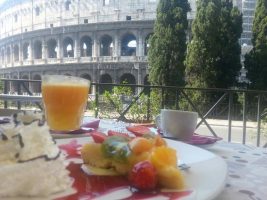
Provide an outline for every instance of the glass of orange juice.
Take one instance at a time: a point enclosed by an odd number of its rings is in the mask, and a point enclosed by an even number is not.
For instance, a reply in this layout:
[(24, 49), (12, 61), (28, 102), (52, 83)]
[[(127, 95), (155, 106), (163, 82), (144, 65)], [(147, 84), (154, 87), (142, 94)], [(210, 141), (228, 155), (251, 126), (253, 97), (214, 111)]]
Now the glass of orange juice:
[(90, 81), (79, 77), (60, 75), (43, 75), (42, 78), (42, 97), (45, 110), (45, 114), (48, 125), (52, 131), (69, 131), (79, 129), (81, 125), (84, 116), (84, 112), (87, 104), (89, 89), (90, 85)]

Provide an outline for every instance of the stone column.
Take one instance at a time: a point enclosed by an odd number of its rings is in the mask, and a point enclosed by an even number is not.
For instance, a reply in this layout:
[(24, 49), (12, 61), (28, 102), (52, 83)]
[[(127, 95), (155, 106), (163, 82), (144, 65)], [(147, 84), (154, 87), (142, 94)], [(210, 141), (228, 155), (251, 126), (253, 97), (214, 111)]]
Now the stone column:
[(113, 56), (115, 57), (119, 57), (120, 55), (120, 40), (119, 33), (117, 30), (114, 34), (114, 47)]
[(144, 9), (142, 8), (138, 8), (137, 11), (139, 21), (140, 20), (144, 19)]
[(63, 52), (61, 40), (61, 36), (58, 36), (57, 41), (57, 58), (59, 61), (60, 63), (61, 61), (61, 60), (63, 57), (63, 53), (61, 52)]
[(23, 62), (23, 52), (22, 41), (20, 41), (18, 45), (19, 45), (19, 62), (21, 66)]
[(144, 56), (144, 47), (143, 42), (144, 44), (143, 39), (143, 33), (142, 35), (143, 31), (141, 30), (139, 30), (138, 33), (137, 39), (136, 44), (137, 42), (136, 52), (136, 56)]
[(80, 47), (80, 43), (79, 34), (78, 31), (76, 35), (75, 33), (74, 46), (74, 58), (75, 58), (79, 59), (81, 56)]
[(115, 21), (119, 21), (120, 19), (120, 10), (118, 9), (113, 10), (115, 11)]
[(96, 34), (93, 34), (93, 54), (92, 52), (93, 57), (98, 57), (100, 54), (100, 43), (98, 39)]
[(96, 93), (96, 86), (94, 85), (92, 86), (91, 87), (90, 94), (91, 94), (95, 95)]
[(3, 57), (2, 53), (2, 49), (0, 49), (0, 68), (2, 66), (3, 62), (3, 58), (2, 55)]
[(6, 68), (7, 62), (7, 46), (4, 46), (4, 63), (3, 63)]
[(137, 81), (138, 85), (142, 85), (143, 80), (142, 79), (142, 69), (139, 63), (135, 63), (134, 66), (135, 69), (137, 69), (137, 78), (138, 80)]
[(11, 44), (10, 51), (10, 62), (11, 66), (14, 66), (15, 59), (14, 56), (15, 58), (14, 51), (14, 46), (15, 45)]
[(33, 61), (33, 50), (34, 52), (33, 46), (33, 42), (31, 41), (29, 41), (29, 53), (28, 51), (29, 56), (28, 60), (29, 60), (31, 64)]
[(118, 38), (117, 54), (119, 56), (121, 56), (121, 36), (119, 31), (118, 30), (116, 34)]
[(10, 63), (10, 51), (8, 56), (8, 46), (10, 49), (10, 46), (8, 45), (6, 46), (5, 47), (6, 51), (5, 49), (6, 54), (5, 52), (6, 56), (6, 65), (9, 65)]
[(43, 39), (42, 42), (42, 58), (46, 64), (47, 61), (47, 50), (48, 52), (47, 47), (47, 43), (45, 39)]
[[(142, 69), (139, 63), (135, 63), (134, 66), (135, 69), (137, 69), (137, 78), (138, 80), (137, 79), (137, 84), (142, 85), (143, 84), (142, 75)], [(138, 89), (138, 93), (140, 93), (143, 89), (144, 88), (139, 87)]]

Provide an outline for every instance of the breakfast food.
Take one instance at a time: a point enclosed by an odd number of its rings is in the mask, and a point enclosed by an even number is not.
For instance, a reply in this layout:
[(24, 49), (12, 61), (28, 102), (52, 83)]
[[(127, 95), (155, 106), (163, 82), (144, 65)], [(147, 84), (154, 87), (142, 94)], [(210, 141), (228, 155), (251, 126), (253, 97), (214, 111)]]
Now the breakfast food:
[(142, 190), (149, 190), (157, 188), (157, 187), (171, 189), (184, 189), (184, 181), (181, 173), (177, 166), (177, 158), (175, 150), (167, 146), (165, 140), (158, 135), (148, 134), (144, 134), (143, 136), (135, 137), (130, 137), (125, 134), (117, 134), (108, 132), (108, 136), (101, 133), (94, 133), (92, 136), (95, 142), (88, 143), (83, 146), (81, 150), (81, 154), (84, 164), (82, 167), (86, 173), (94, 175), (108, 175), (112, 176), (117, 175), (123, 175), (127, 177), (132, 187)]
[(63, 160), (63, 156), (49, 133), (49, 129), (45, 122), (42, 114), (31, 112), (22, 112), (12, 116), (12, 123), (4, 125), (0, 127), (0, 175), (1, 179), (0, 184), (0, 198), (7, 197), (49, 197), (54, 194), (65, 191), (71, 188), (71, 180), (69, 176), (69, 172), (65, 169), (65, 165)]

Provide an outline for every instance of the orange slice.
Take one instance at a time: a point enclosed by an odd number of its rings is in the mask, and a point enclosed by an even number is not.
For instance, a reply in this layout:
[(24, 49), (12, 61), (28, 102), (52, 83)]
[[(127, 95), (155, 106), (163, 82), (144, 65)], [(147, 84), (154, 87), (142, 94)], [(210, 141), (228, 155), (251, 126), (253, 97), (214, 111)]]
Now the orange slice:
[(152, 142), (148, 139), (140, 137), (136, 137), (138, 138), (135, 138), (129, 142), (129, 146), (131, 150), (134, 154), (138, 154), (149, 151), (153, 148), (153, 146)]

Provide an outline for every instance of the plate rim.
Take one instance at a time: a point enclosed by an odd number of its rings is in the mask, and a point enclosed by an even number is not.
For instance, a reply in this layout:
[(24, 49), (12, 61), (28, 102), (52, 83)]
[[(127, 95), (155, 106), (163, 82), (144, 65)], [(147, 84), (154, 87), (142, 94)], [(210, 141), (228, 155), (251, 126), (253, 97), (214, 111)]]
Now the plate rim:
[[(180, 144), (182, 146), (190, 147), (189, 148), (199, 152), (202, 152), (209, 155), (211, 157), (208, 159), (204, 160), (200, 162), (198, 161), (198, 162), (191, 164), (189, 164), (191, 168), (188, 170), (192, 170), (191, 171), (190, 173), (194, 173), (195, 168), (197, 168), (199, 164), (203, 164), (201, 162), (205, 162), (206, 163), (211, 162), (213, 165), (213, 163), (217, 163), (221, 167), (220, 174), (216, 174), (219, 175), (220, 175), (220, 182), (218, 182), (215, 189), (213, 187), (214, 190), (211, 193), (204, 197), (200, 196), (198, 191), (196, 192), (197, 200), (209, 200), (213, 199), (219, 195), (223, 190), (225, 186), (226, 181), (228, 172), (228, 168), (227, 164), (223, 158), (209, 151), (198, 146), (193, 145), (179, 141), (175, 141), (170, 139), (164, 139), (168, 141), (167, 142), (171, 147), (176, 149), (179, 154), (179, 148)], [(173, 144), (169, 144), (171, 143), (176, 143), (178, 147), (173, 147)], [(204, 180), (207, 181), (207, 179)]]

